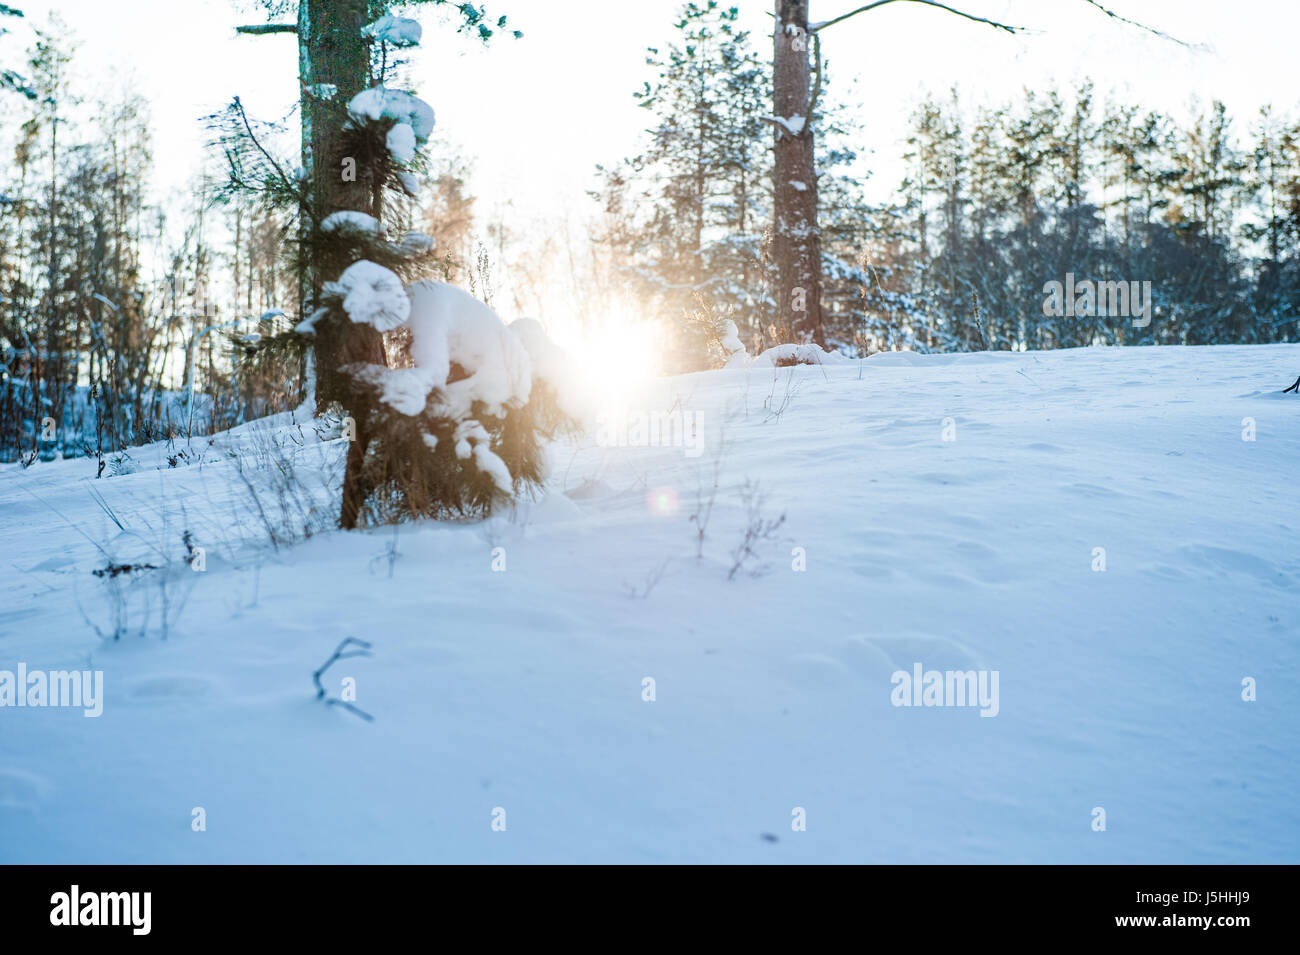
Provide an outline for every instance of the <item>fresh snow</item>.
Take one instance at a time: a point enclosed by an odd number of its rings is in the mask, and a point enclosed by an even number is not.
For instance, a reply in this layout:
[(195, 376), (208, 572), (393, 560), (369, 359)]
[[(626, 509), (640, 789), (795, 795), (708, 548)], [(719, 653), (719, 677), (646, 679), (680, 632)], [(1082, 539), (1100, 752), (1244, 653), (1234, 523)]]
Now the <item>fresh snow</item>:
[(770, 347), (748, 362), (755, 366), (769, 366), (796, 364), (823, 365), (852, 363), (854, 359), (850, 359), (836, 352), (827, 352), (814, 343), (783, 344)]
[(362, 34), (397, 47), (409, 47), (418, 45), (421, 39), (422, 31), (421, 25), (415, 20), (386, 14), (364, 28)]
[(463, 459), (473, 457), (477, 469), (488, 476), (499, 491), (508, 495), (512, 489), (512, 479), (507, 466), (490, 448), (490, 436), (484, 427), (476, 420), (468, 419), (458, 425), (454, 434), (456, 457)]
[(386, 119), (410, 126), (418, 142), (426, 142), (435, 125), (435, 115), (431, 106), (409, 92), (377, 86), (365, 90), (353, 97), (348, 106), (349, 113), (355, 122), (376, 122)]
[(349, 372), (360, 379), (379, 388), (379, 399), (401, 413), (410, 416), (418, 415), (425, 410), (429, 394), (439, 382), (429, 370), (417, 367), (391, 369), (382, 365), (372, 364), (359, 367), (350, 365)]
[[(337, 482), (346, 445), (334, 423), (271, 418), (192, 444), (198, 463), (168, 467), (183, 439), (132, 450), (135, 472), (96, 480), (94, 459), (0, 466), (0, 668), (103, 670), (103, 715), (88, 720), (79, 709), (0, 708), (0, 863), (513, 862), (1294, 863), (1300, 856), (1300, 693), (1300, 555), (1294, 481), (1300, 454), (1300, 397), (1277, 393), (1300, 372), (1300, 345), (885, 356), (845, 364), (725, 370), (651, 382), (627, 397), (637, 408), (698, 410), (707, 438), (704, 455), (689, 459), (680, 447), (599, 447), (589, 435), (556, 445), (549, 495), (484, 523), (424, 522), (357, 533), (329, 532), (271, 549), (235, 463), (268, 483), (278, 471), (268, 444), (290, 456), (303, 483)], [(103, 642), (81, 614), (102, 625), (111, 613), (98, 543), (119, 559), (178, 554), (183, 530), (208, 552), (202, 573), (181, 565), (161, 576), (190, 595), (162, 641), (155, 584), (148, 636)], [(914, 666), (998, 670), (1000, 711), (891, 706), (891, 675)], [(763, 482), (765, 516), (787, 515), (778, 540), (759, 545), (768, 573), (726, 580), (746, 517), (738, 493), (747, 478)], [(371, 723), (315, 699), (310, 675), (347, 635), (372, 642), (373, 657), (343, 660), (321, 678), (332, 697), (350, 677)], [(720, 484), (701, 559), (695, 557), (695, 489), (709, 485), (716, 456)], [(324, 484), (314, 506), (337, 506), (337, 483)], [(1242, 701), (1244, 679), (1258, 680), (1258, 700)], [(806, 810), (807, 831), (791, 831), (794, 809)], [(1094, 808), (1105, 808), (1107, 831), (1092, 831)], [(506, 810), (507, 831), (492, 830), (495, 810)], [(207, 831), (191, 829), (201, 806)]]
[[(386, 135), (386, 148), (396, 163), (407, 164), (412, 161), (416, 153), (417, 146), (415, 133), (411, 126), (403, 121), (394, 125)], [(406, 188), (407, 193), (413, 191)]]
[(325, 317), (329, 313), (329, 309), (323, 307), (314, 310), (311, 315), (304, 319), (295, 326), (295, 331), (301, 334), (305, 334), (310, 335), (315, 334), (315, 326), (318, 321)]
[(766, 121), (771, 122), (781, 127), (786, 133), (792, 137), (798, 136), (803, 129), (806, 121), (804, 116), (800, 115), (794, 115), (790, 117), (783, 117), (765, 115), (760, 118)]
[(415, 254), (430, 251), (435, 245), (434, 238), (424, 233), (412, 230), (405, 233), (398, 243), (400, 249), (409, 254)]
[(373, 325), (378, 331), (387, 331), (398, 327), (406, 321), (410, 313), (410, 302), (399, 277), (389, 269), (367, 260), (361, 260), (348, 267), (336, 283), (327, 283), (325, 291), (343, 296), (343, 307), (352, 322)]
[(554, 391), (561, 409), (573, 419), (581, 420), (588, 415), (590, 408), (590, 397), (579, 384), (579, 371), (569, 353), (555, 344), (538, 320), (526, 317), (510, 322), (509, 329), (521, 343), (528, 355), (532, 380), (548, 383)]
[(730, 357), (740, 353), (744, 353), (745, 347), (739, 336), (738, 328), (733, 320), (727, 319), (722, 323), (721, 346)]
[(363, 236), (378, 236), (384, 234), (384, 227), (378, 219), (365, 213), (349, 210), (342, 210), (330, 214), (321, 222), (321, 228), (323, 232), (351, 233)]
[[(434, 410), (456, 420), (467, 418), (475, 401), (483, 402), (487, 414), (497, 416), (526, 402), (531, 391), (531, 363), (524, 345), (489, 307), (454, 285), (431, 281), (419, 281), (408, 286), (410, 301), (411, 356), (417, 366), (430, 372), (440, 387)], [(459, 380), (448, 382), (453, 360), (468, 374)]]

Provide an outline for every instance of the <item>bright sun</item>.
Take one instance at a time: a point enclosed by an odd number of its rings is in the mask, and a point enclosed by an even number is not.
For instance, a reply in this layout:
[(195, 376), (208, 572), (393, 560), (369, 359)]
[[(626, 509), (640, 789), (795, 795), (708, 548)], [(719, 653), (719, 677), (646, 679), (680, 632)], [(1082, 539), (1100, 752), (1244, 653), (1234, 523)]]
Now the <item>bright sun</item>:
[(570, 349), (579, 362), (587, 386), (598, 400), (616, 401), (630, 397), (642, 384), (659, 373), (660, 336), (654, 325), (628, 309), (609, 314), (601, 325), (577, 336), (570, 344)]

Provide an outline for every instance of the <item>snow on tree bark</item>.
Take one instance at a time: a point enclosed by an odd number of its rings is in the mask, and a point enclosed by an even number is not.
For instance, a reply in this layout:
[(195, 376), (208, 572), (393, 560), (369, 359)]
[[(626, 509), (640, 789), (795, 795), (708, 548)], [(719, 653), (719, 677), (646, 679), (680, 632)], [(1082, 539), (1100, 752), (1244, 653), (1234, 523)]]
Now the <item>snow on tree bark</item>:
[(774, 206), (773, 255), (777, 271), (779, 323), (788, 324), (796, 337), (825, 346), (825, 335), (821, 312), (821, 242), (817, 224), (818, 184), (814, 161), (814, 139), (810, 113), (812, 107), (808, 25), (808, 0), (776, 0), (776, 25), (774, 31), (774, 118), (775, 134), (773, 184)]
[[(369, 20), (367, 0), (300, 0), (298, 35), (302, 94), (304, 168), (312, 186), (309, 204), (313, 223), (318, 223), (334, 212), (349, 211), (379, 217), (377, 184), (369, 182), (365, 164), (346, 154), (344, 124), (347, 120), (346, 105), (366, 87), (369, 75), (369, 51), (363, 34)], [(339, 524), (345, 528), (354, 528), (369, 491), (363, 480), (363, 465), (368, 444), (369, 392), (341, 369), (350, 364), (387, 365), (381, 332), (372, 325), (353, 323), (336, 310), (316, 324), (315, 364), (317, 408), (322, 411), (336, 401), (355, 424), (354, 438), (348, 447)], [(324, 282), (336, 279), (351, 262), (329, 251), (329, 246), (315, 245), (304, 283), (314, 304)], [(310, 94), (320, 86), (333, 87), (336, 95), (327, 98)]]

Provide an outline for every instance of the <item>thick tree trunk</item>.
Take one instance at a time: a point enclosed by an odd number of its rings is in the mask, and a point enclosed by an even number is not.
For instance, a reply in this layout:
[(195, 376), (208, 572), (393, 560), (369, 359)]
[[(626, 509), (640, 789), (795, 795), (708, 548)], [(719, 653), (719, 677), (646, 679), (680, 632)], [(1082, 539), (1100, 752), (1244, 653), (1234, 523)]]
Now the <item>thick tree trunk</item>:
[(818, 183), (814, 165), (814, 138), (810, 113), (811, 74), (809, 57), (812, 40), (807, 34), (808, 0), (776, 0), (776, 22), (774, 38), (774, 115), (776, 120), (774, 155), (774, 223), (773, 250), (778, 282), (778, 325), (789, 324), (796, 338), (826, 344), (821, 308), (821, 244), (817, 223)]
[[(361, 32), (367, 21), (367, 0), (300, 0), (298, 33), (303, 124), (303, 161), (313, 187), (309, 207), (314, 223), (335, 211), (348, 210), (374, 214), (372, 188), (360, 161), (354, 163), (356, 175), (345, 175), (344, 159), (349, 158), (343, 132), (347, 103), (368, 84), (369, 54)], [(353, 528), (369, 491), (364, 478), (364, 462), (370, 438), (368, 397), (342, 369), (352, 363), (386, 364), (382, 335), (369, 325), (352, 324), (343, 315), (333, 314), (316, 324), (315, 368), (317, 408), (322, 411), (336, 401), (353, 423), (354, 433), (347, 455), (340, 518), (341, 527)], [(306, 307), (314, 307), (323, 282), (336, 279), (351, 262), (315, 250), (305, 264)], [(317, 94), (323, 86), (335, 86), (336, 93), (329, 98)]]

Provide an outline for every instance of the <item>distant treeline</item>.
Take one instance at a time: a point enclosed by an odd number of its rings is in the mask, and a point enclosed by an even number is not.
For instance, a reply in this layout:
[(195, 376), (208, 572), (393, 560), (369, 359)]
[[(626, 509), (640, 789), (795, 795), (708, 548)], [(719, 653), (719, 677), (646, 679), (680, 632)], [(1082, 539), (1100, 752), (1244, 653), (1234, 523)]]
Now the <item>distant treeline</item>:
[[(865, 200), (862, 155), (897, 148), (856, 123), (827, 75), (813, 116), (818, 137), (825, 310), (829, 341), (850, 354), (899, 347), (933, 350), (1049, 348), (1104, 343), (1241, 343), (1295, 340), (1300, 330), (1300, 120), (1268, 110), (1235, 122), (1219, 102), (1199, 110), (1187, 121), (1096, 94), (1090, 81), (1067, 93), (1031, 91), (1003, 106), (967, 109), (956, 92), (919, 103), (902, 146), (907, 173), (886, 205)], [(687, 4), (674, 42), (650, 51), (654, 77), (636, 96), (654, 118), (640, 154), (604, 168), (597, 197), (606, 215), (598, 239), (621, 256), (627, 277), (679, 324), (674, 368), (700, 367), (723, 319), (733, 319), (751, 350), (789, 339), (774, 301), (768, 250), (771, 216), (770, 68), (732, 9)], [(1137, 290), (1151, 320), (1052, 305), (1049, 282)]]
[[(1264, 108), (1239, 135), (1223, 104), (1216, 102), (1187, 122), (1109, 99), (1099, 102), (1089, 82), (1069, 95), (1026, 92), (1023, 100), (1000, 108), (963, 111), (954, 97), (924, 103), (913, 116), (907, 156), (910, 173), (899, 192), (881, 283), (871, 300), (912, 330), (921, 344), (940, 349), (1051, 348), (1099, 343), (1164, 344), (1251, 343), (1294, 340), (1300, 331), (1300, 123)], [(1087, 290), (1092, 283), (1150, 283), (1150, 322), (1052, 302), (1055, 282)]]

